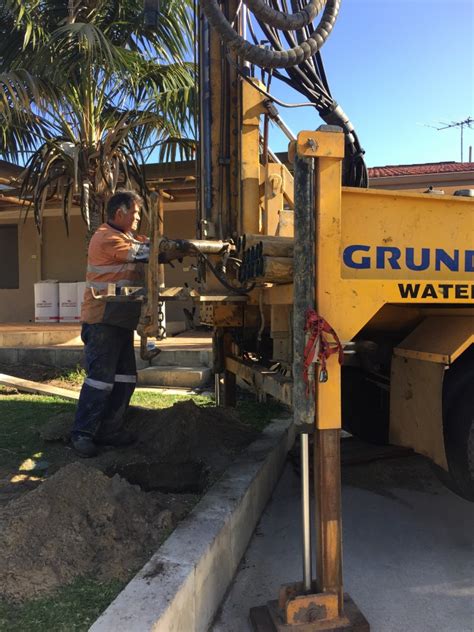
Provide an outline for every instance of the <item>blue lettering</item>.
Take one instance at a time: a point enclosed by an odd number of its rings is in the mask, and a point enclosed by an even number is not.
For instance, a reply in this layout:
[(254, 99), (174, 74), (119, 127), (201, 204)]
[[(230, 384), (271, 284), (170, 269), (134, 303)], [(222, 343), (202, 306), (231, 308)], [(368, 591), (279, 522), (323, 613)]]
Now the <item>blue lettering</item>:
[[(376, 250), (376, 265), (377, 269), (383, 269), (386, 267), (386, 263), (393, 269), (401, 269), (400, 265), (398, 261), (401, 255), (400, 249), (395, 247), (388, 247), (378, 246)], [(385, 255), (388, 255), (386, 259)]]
[[(369, 269), (375, 264), (376, 269), (384, 269), (401, 270), (400, 260), (402, 260), (406, 269), (413, 271), (422, 271), (430, 269), (430, 265), (434, 265), (436, 272), (441, 272), (445, 269), (451, 272), (459, 272), (461, 269), (466, 272), (474, 272), (474, 250), (470, 249), (463, 251), (456, 249), (449, 251), (439, 248), (434, 249), (434, 254), (430, 248), (421, 248), (407, 247), (403, 249), (390, 246), (374, 246), (355, 244), (346, 247), (343, 252), (343, 262), (347, 267), (355, 269)], [(375, 251), (374, 262), (370, 254), (364, 257), (363, 253), (369, 253), (373, 247)], [(464, 267), (460, 264), (462, 256)]]
[(344, 264), (348, 267), (358, 269), (366, 269), (370, 268), (370, 258), (363, 256), (361, 257), (359, 262), (354, 261), (353, 254), (358, 251), (367, 252), (370, 250), (370, 246), (360, 245), (353, 245), (345, 248), (343, 254), (343, 258)]
[(413, 270), (424, 270), (428, 269), (430, 262), (430, 250), (427, 248), (421, 248), (421, 263), (416, 264), (414, 260), (414, 248), (408, 247), (406, 250), (406, 265), (408, 269)]
[(474, 250), (466, 250), (465, 255), (465, 271), (468, 272), (474, 272)]
[(453, 257), (443, 249), (436, 249), (435, 254), (435, 270), (440, 272), (441, 268), (441, 264), (444, 264), (448, 270), (453, 271), (459, 271), (459, 250), (454, 250)]

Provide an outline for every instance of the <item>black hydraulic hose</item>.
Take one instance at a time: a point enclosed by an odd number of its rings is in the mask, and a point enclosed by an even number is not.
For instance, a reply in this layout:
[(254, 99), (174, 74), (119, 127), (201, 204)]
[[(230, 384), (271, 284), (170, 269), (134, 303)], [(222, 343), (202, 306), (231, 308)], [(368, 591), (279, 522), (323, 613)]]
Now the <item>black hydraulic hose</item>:
[[(329, 125), (336, 125), (342, 128), (345, 134), (345, 158), (343, 164), (343, 184), (350, 186), (367, 187), (368, 183), (367, 169), (363, 158), (364, 152), (350, 120), (336, 101), (332, 98), (319, 50), (312, 59), (313, 63), (308, 60), (296, 66), (274, 71), (274, 76), (305, 96), (317, 109), (322, 119)], [(282, 48), (280, 34), (260, 20), (259, 25), (273, 47), (278, 50)], [(287, 8), (286, 0), (271, 0), (273, 8), (281, 7), (286, 10)], [(295, 35), (284, 32), (283, 35), (290, 46), (295, 45)], [(310, 24), (304, 27), (304, 36), (313, 29)], [(292, 0), (292, 6), (297, 7), (301, 5), (301, 0)], [(301, 39), (302, 35), (296, 32), (296, 38)]]
[(217, 269), (213, 264), (207, 255), (200, 250), (199, 247), (192, 243), (193, 248), (198, 256), (203, 260), (217, 280), (228, 290), (233, 293), (237, 295), (246, 295), (256, 286), (253, 284), (247, 288), (237, 288), (231, 285), (221, 273)]
[[(351, 186), (366, 187), (368, 183), (367, 169), (363, 158), (364, 152), (350, 120), (331, 94), (320, 53), (320, 48), (330, 33), (338, 14), (341, 0), (315, 0), (305, 4), (305, 0), (241, 0), (256, 16), (260, 28), (270, 44), (271, 50), (258, 45), (256, 34), (248, 16), (249, 30), (253, 44), (245, 40), (236, 33), (219, 6), (219, 0), (201, 0), (201, 6), (211, 25), (216, 29), (227, 46), (233, 50), (244, 59), (264, 68), (283, 69), (274, 71), (273, 75), (309, 99), (309, 104), (289, 104), (275, 98), (266, 91), (253, 83), (255, 88), (275, 103), (284, 107), (303, 107), (309, 105), (315, 107), (325, 123), (341, 127), (345, 135), (345, 157), (343, 165), (343, 184)], [(324, 5), (324, 12), (318, 25), (315, 28), (311, 21)], [(247, 73), (241, 71), (238, 65), (227, 56), (229, 63), (233, 64), (244, 80), (248, 80)], [(281, 33), (290, 49), (285, 51), (282, 42)], [(292, 13), (288, 12), (291, 4)], [(312, 14), (311, 20), (306, 18)]]
[(331, 32), (338, 15), (341, 0), (327, 0), (322, 17), (317, 27), (307, 40), (289, 50), (282, 51), (268, 50), (252, 44), (238, 34), (221, 11), (217, 0), (202, 0), (201, 6), (211, 25), (217, 30), (224, 42), (240, 56), (244, 59), (261, 67), (280, 68), (287, 68), (303, 62), (316, 53), (323, 45)]
[(312, 0), (300, 11), (296, 13), (290, 13), (274, 9), (264, 2), (266, 0), (243, 0), (244, 4), (252, 11), (257, 18), (276, 28), (286, 31), (300, 29), (313, 20), (320, 12), (324, 4), (324, 0)]

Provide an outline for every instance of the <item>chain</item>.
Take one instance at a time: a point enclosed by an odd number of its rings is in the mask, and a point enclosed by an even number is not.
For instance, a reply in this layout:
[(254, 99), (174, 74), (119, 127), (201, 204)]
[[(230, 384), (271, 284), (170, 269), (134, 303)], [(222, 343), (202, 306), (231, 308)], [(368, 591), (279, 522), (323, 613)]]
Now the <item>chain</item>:
[(163, 322), (165, 318), (165, 315), (163, 310), (164, 302), (162, 301), (158, 301), (158, 331), (156, 336), (157, 340), (162, 340), (166, 335), (166, 328), (163, 326)]

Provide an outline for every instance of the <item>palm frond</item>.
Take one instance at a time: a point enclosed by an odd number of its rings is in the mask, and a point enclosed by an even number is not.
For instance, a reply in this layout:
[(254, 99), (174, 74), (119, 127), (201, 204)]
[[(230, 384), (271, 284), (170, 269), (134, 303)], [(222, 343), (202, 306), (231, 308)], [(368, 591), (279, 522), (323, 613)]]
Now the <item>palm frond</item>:
[(147, 191), (143, 168), (146, 153), (157, 148), (161, 159), (170, 160), (192, 157), (195, 147), (192, 137), (195, 88), (194, 66), (188, 63), (192, 30), (191, 9), (193, 0), (161, 0), (161, 11), (156, 29), (143, 23), (143, 0), (82, 0), (71, 5), (65, 0), (4, 0), (0, 8), (0, 155), (21, 158), (33, 151), (25, 169), (21, 190), (22, 199), (30, 203), (39, 231), (47, 202), (53, 197), (63, 205), (63, 214), (67, 228), (72, 205), (79, 204), (81, 213), (91, 230), (100, 222), (108, 196), (118, 187), (128, 183), (138, 189), (146, 201)]

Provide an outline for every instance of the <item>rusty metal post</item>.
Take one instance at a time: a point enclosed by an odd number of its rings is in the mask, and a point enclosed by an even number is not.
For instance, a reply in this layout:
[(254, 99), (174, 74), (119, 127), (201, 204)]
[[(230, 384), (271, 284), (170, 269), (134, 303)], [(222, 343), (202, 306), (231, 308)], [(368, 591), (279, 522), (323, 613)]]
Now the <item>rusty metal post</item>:
[(338, 616), (343, 615), (342, 559), (341, 487), (340, 466), (340, 429), (316, 430), (314, 440), (314, 477), (316, 506), (317, 570), (317, 582), (318, 590), (323, 593), (336, 594), (338, 601)]

